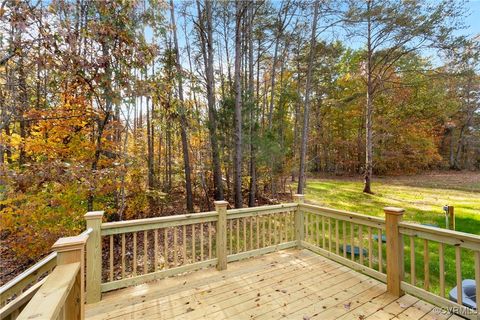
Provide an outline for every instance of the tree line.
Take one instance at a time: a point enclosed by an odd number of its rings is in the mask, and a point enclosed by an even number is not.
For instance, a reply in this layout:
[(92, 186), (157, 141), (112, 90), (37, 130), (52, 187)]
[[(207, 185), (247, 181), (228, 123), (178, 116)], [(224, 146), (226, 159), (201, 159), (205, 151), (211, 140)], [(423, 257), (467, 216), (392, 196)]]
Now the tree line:
[[(1, 179), (0, 217), (4, 235), (17, 255), (30, 257), (46, 252), (58, 235), (78, 232), (82, 227), (82, 216), (86, 210), (105, 210), (109, 221), (212, 209), (212, 199), (224, 199), (238, 207), (269, 203), (292, 191), (292, 182), (298, 183), (295, 192), (304, 193), (307, 176), (322, 173), (364, 176), (364, 192), (374, 193), (371, 182), (374, 175), (410, 173), (432, 169), (480, 169), (479, 67), (479, 37), (468, 33), (462, 23), (467, 12), (463, 3), (453, 0), (443, 0), (433, 4), (425, 0), (259, 1), (164, 1), (158, 0), (116, 1), (70, 0), (36, 1), (5, 0), (0, 3), (2, 55), (0, 59), (0, 153)], [(48, 240), (40, 244), (33, 241), (40, 235)]]

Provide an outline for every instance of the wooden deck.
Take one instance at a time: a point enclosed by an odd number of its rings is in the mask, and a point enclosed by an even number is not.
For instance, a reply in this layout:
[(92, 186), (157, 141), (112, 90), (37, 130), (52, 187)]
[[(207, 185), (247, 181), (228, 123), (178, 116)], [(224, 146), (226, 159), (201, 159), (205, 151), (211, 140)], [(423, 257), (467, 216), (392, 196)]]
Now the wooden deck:
[(407, 294), (399, 299), (386, 293), (386, 286), (378, 281), (361, 274), (328, 259), (305, 250), (287, 250), (229, 264), (227, 270), (219, 272), (212, 268), (116, 291), (104, 295), (101, 301), (86, 306), (86, 319), (363, 319), (460, 319), (459, 317), (439, 314), (432, 305)]

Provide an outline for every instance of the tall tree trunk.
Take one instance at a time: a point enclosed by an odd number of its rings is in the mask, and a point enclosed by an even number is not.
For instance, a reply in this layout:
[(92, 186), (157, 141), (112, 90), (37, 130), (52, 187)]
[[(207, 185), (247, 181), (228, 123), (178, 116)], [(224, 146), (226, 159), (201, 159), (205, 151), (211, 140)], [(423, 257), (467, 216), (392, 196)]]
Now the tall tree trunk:
[(303, 195), (305, 186), (306, 155), (308, 135), (309, 115), (309, 107), (312, 76), (313, 60), (314, 60), (316, 43), (316, 33), (318, 16), (319, 6), (319, 1), (317, 0), (314, 4), (314, 12), (312, 26), (312, 30), (310, 44), (310, 48), (307, 71), (306, 87), (304, 108), (303, 123), (301, 146), (300, 158), (299, 175), (297, 193)]
[[(301, 103), (300, 98), (301, 94), (300, 90), (301, 86), (301, 82), (300, 73), (301, 75), (300, 66), (300, 51), (298, 48), (297, 55), (297, 94), (298, 100), (295, 104), (294, 112), (294, 131), (292, 151), (293, 161), (295, 163), (297, 163), (298, 155), (298, 147), (299, 129), (300, 111)], [(295, 180), (295, 169), (292, 169), (291, 176), (291, 181), (294, 182)]]
[(187, 128), (188, 124), (187, 122), (186, 111), (183, 93), (183, 73), (181, 65), (179, 59), (180, 56), (178, 44), (174, 10), (174, 5), (173, 0), (170, 1), (171, 18), (173, 30), (174, 45), (175, 57), (175, 63), (177, 72), (178, 86), (178, 91), (180, 103), (180, 121), (181, 133), (182, 149), (184, 164), (185, 181), (187, 209), (188, 212), (193, 212), (193, 196), (191, 178), (191, 172), (189, 156), (189, 146), (187, 136)]
[(220, 164), (220, 156), (218, 146), (218, 140), (216, 131), (217, 127), (216, 121), (215, 100), (215, 95), (213, 59), (213, 28), (212, 5), (211, 1), (205, 1), (206, 28), (201, 13), (199, 0), (197, 0), (197, 4), (199, 19), (200, 33), (202, 53), (204, 60), (206, 80), (208, 111), (208, 125), (212, 155), (213, 171), (214, 178), (215, 198), (217, 200), (224, 200), (222, 174)]
[[(106, 61), (105, 68), (105, 72), (104, 76), (106, 81), (104, 82), (103, 89), (103, 97), (102, 97), (104, 106), (103, 113), (103, 119), (97, 119), (98, 127), (95, 139), (95, 149), (94, 158), (91, 167), (92, 174), (95, 175), (102, 151), (102, 139), (104, 131), (112, 115), (113, 97), (113, 91), (111, 79), (112, 79), (112, 62), (110, 56), (110, 51), (108, 43), (104, 42), (102, 45), (102, 54)], [(92, 212), (94, 203), (95, 191), (95, 187), (92, 187), (89, 193), (87, 204), (87, 210)]]
[(242, 191), (242, 103), (241, 80), (241, 69), (242, 47), (242, 20), (244, 8), (243, 2), (236, 2), (235, 50), (234, 67), (234, 80), (235, 96), (234, 119), (234, 128), (235, 149), (234, 166), (235, 170), (234, 175), (234, 200), (236, 208), (240, 208), (243, 206)]
[(449, 165), (450, 169), (454, 169), (455, 168), (454, 143), (454, 126), (450, 127), (448, 131), (449, 139)]
[(367, 193), (372, 194), (371, 187), (371, 181), (373, 173), (373, 127), (372, 123), (373, 109), (373, 85), (372, 76), (373, 70), (372, 61), (373, 51), (371, 43), (371, 20), (370, 11), (372, 3), (371, 4), (372, 0), (367, 0), (367, 5), (368, 14), (367, 29), (367, 92), (365, 128), (366, 130), (366, 160), (365, 164), (364, 187), (363, 192)]
[(154, 166), (153, 139), (153, 130), (151, 130), (152, 126), (152, 118), (151, 120), (152, 115), (149, 107), (150, 97), (146, 97), (146, 110), (147, 138), (147, 154), (148, 188), (149, 190), (154, 189)]
[(248, 203), (249, 207), (255, 206), (256, 184), (256, 176), (255, 139), (255, 130), (256, 126), (255, 109), (256, 109), (254, 87), (254, 65), (253, 42), (253, 30), (254, 10), (253, 3), (250, 3), (249, 9), (248, 34), (248, 73), (249, 77), (248, 82), (248, 92), (250, 112), (250, 125), (249, 129), (250, 143), (250, 154), (249, 173), (250, 177), (249, 186), (249, 196)]

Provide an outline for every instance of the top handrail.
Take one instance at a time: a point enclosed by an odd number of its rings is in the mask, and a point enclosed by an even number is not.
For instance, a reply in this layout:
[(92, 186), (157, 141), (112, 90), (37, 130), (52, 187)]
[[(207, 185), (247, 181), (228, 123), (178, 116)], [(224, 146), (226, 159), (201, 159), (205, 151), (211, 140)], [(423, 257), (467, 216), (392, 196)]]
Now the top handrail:
[(102, 223), (101, 225), (102, 235), (107, 235), (153, 229), (182, 225), (204, 222), (216, 221), (218, 216), (217, 211), (208, 211), (210, 212), (194, 213), (161, 217), (149, 218)]
[(42, 267), (44, 266), (53, 260), (57, 258), (57, 252), (52, 252), (41, 260), (35, 264), (30, 267), (26, 270), (11, 280), (1, 287), (0, 288), (0, 294), (2, 294), (13, 287), (17, 284), (31, 275)]
[(406, 222), (400, 222), (399, 224), (400, 232), (404, 234), (412, 236), (416, 236), (443, 243), (455, 245), (476, 250), (480, 250), (480, 236), (478, 235), (436, 227), (421, 225), (416, 223)]
[(357, 220), (354, 222), (361, 223), (362, 220), (367, 224), (373, 223), (381, 227), (385, 227), (385, 221), (383, 218), (362, 214), (357, 213), (343, 210), (339, 210), (320, 206), (312, 204), (300, 204), (300, 208), (307, 209), (314, 211), (335, 215), (335, 218), (346, 221), (351, 220)]
[(285, 209), (295, 208), (299, 207), (297, 203), (282, 203), (284, 204), (260, 206), (244, 208), (234, 209), (227, 210), (227, 217), (230, 218), (236, 218), (236, 216), (241, 215), (241, 216), (251, 214), (260, 215), (265, 214), (271, 212), (281, 211)]
[(80, 234), (77, 236), (88, 236), (93, 232), (93, 228), (88, 228)]

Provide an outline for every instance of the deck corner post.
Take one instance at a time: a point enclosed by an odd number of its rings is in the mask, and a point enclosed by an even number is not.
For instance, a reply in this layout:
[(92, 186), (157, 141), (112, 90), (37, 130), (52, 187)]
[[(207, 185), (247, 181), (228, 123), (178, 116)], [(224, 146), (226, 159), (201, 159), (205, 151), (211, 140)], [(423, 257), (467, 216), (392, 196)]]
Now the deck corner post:
[(104, 212), (102, 211), (95, 211), (93, 212), (88, 212), (85, 216), (87, 229), (91, 228), (92, 229), (86, 245), (86, 303), (94, 303), (100, 301), (101, 297), (101, 283), (102, 261), (101, 231), (102, 220)]
[(225, 270), (227, 267), (227, 211), (228, 201), (214, 201), (215, 209), (218, 215), (217, 225), (216, 232), (216, 243), (217, 265), (217, 270)]
[(392, 207), (386, 207), (384, 208), (386, 223), (386, 251), (387, 273), (387, 292), (399, 297), (403, 295), (404, 293), (401, 288), (401, 284), (403, 280), (404, 273), (403, 271), (404, 261), (403, 257), (404, 253), (403, 237), (399, 230), (399, 224), (402, 220), (404, 209)]
[(302, 248), (302, 244), (301, 243), (304, 239), (304, 214), (300, 207), (300, 205), (304, 203), (304, 197), (306, 197), (302, 194), (296, 194), (293, 196), (294, 200), (298, 205), (295, 212), (295, 218), (294, 222), (295, 226), (295, 238), (297, 242), (297, 247), (298, 249)]
[(57, 252), (57, 266), (74, 263), (80, 263), (80, 269), (76, 277), (75, 281), (65, 302), (64, 311), (65, 319), (84, 319), (84, 306), (85, 300), (84, 276), (85, 246), (88, 236), (78, 236), (61, 238), (56, 241), (51, 249)]

